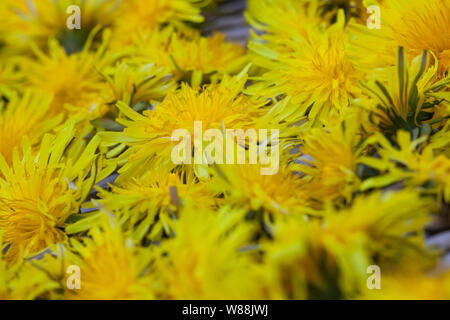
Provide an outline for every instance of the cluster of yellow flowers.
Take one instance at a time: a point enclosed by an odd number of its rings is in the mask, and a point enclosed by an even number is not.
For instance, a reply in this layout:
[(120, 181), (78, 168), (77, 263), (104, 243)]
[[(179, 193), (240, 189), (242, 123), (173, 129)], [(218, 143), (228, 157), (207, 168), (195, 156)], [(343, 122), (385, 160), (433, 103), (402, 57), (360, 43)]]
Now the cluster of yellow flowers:
[[(248, 0), (245, 18), (253, 28), (246, 47), (232, 42), (219, 32), (206, 36), (201, 31), (205, 15), (221, 3), (215, 0), (0, 0), (0, 299), (295, 299), (450, 298), (450, 272), (437, 268), (442, 251), (425, 243), (425, 229), (432, 221), (450, 219), (450, 1), (437, 0)], [(278, 129), (279, 169), (273, 174), (261, 175), (261, 163), (227, 164), (213, 163), (175, 164), (171, 157), (177, 142), (172, 139), (173, 130), (185, 129), (194, 135), (194, 122), (201, 121), (205, 129)], [(68, 29), (69, 5), (81, 8), (81, 28)], [(253, 142), (260, 148), (276, 143), (269, 139), (235, 141), (248, 156)], [(381, 289), (370, 290), (368, 267), (377, 266), (381, 273)], [(207, 137), (195, 137), (197, 144), (208, 146)], [(365, 9), (375, 5), (379, 14), (373, 17)], [(371, 19), (379, 19), (379, 28), (369, 27)]]

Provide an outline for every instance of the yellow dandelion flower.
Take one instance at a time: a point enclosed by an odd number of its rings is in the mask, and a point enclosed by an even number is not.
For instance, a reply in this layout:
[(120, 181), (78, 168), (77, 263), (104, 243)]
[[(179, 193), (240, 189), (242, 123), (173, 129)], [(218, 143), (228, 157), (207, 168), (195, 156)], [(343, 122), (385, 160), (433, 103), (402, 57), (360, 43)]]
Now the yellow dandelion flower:
[(219, 76), (226, 74), (236, 74), (241, 71), (247, 61), (244, 48), (240, 45), (225, 41), (225, 35), (221, 33), (216, 33), (210, 37), (202, 37), (197, 34), (191, 39), (184, 39), (175, 35), (172, 36), (171, 44), (169, 49), (169, 53), (175, 66), (175, 74), (180, 71), (184, 74), (191, 72), (191, 86), (201, 85), (202, 76), (211, 76), (214, 83), (214, 72)]
[(242, 212), (231, 212), (225, 209), (216, 213), (212, 212), (185, 208), (180, 214), (180, 218), (174, 226), (174, 237), (163, 242), (158, 249), (162, 255), (156, 262), (156, 273), (160, 282), (158, 298), (167, 299), (256, 299), (260, 297), (257, 280), (252, 265), (252, 254), (243, 250), (250, 244), (252, 225), (237, 222), (244, 220)]
[(249, 61), (243, 46), (227, 41), (224, 34), (220, 33), (216, 33), (212, 36), (208, 37), (204, 37), (198, 32), (193, 31), (189, 32), (176, 32), (171, 27), (167, 27), (160, 30), (156, 30), (148, 34), (144, 33), (140, 33), (134, 36), (132, 44), (123, 50), (129, 57), (130, 63), (144, 63), (142, 64), (154, 63), (170, 70), (176, 79), (190, 79), (192, 86), (200, 85), (203, 78), (211, 82), (215, 82), (226, 74), (237, 74), (244, 66)]
[(395, 64), (395, 51), (398, 46), (404, 47), (409, 61), (425, 50), (431, 52), (438, 62), (440, 75), (449, 70), (450, 64), (450, 29), (448, 21), (450, 20), (450, 5), (448, 1), (434, 0), (383, 0), (380, 5), (381, 29), (369, 29), (364, 25), (353, 24), (353, 31), (354, 49), (352, 53), (356, 56), (355, 60), (360, 61), (360, 66), (370, 72), (377, 67), (391, 66)]
[(6, 43), (6, 39), (8, 34), (8, 29), (10, 29), (11, 25), (11, 17), (7, 12), (8, 3), (6, 1), (2, 1), (1, 3), (0, 1), (0, 43), (2, 47), (0, 50), (0, 54), (4, 54), (4, 47)]
[(38, 59), (27, 59), (24, 63), (24, 68), (28, 70), (26, 74), (26, 79), (29, 85), (54, 95), (54, 97), (48, 114), (53, 115), (61, 113), (80, 117), (92, 119), (100, 116), (105, 113), (108, 109), (103, 103), (102, 94), (104, 87), (104, 80), (99, 72), (106, 64), (107, 58), (103, 56), (105, 47), (100, 48), (96, 53), (89, 52), (87, 47), (82, 52), (70, 55), (68, 55), (60, 45), (55, 41), (51, 41), (49, 44), (50, 51), (48, 55), (35, 47), (35, 53)]
[(6, 262), (2, 257), (0, 260), (0, 300), (30, 300), (48, 298), (50, 292), (59, 288), (59, 284), (44, 273), (36, 269), (27, 262), (23, 262), (21, 261), (13, 265)]
[[(111, 48), (119, 52), (123, 52), (125, 57), (130, 57), (137, 63), (147, 64), (150, 63), (156, 63), (160, 66), (167, 66), (171, 63), (170, 58), (167, 54), (171, 38), (174, 33), (178, 34), (171, 25), (159, 29), (155, 29), (149, 32), (138, 31), (128, 36), (129, 43), (125, 46), (122, 44), (111, 43)], [(184, 32), (181, 34), (189, 34), (189, 32)]]
[[(159, 240), (163, 234), (170, 236), (173, 224), (172, 217), (176, 217), (178, 209), (186, 202), (195, 202), (197, 207), (201, 208), (214, 209), (219, 201), (214, 193), (205, 182), (199, 182), (191, 171), (179, 170), (172, 172), (167, 172), (163, 170), (149, 170), (144, 176), (133, 178), (120, 184), (111, 186), (111, 191), (99, 190), (99, 198), (98, 203), (116, 216), (121, 225), (135, 241), (141, 241), (146, 235), (151, 240)], [(90, 228), (92, 222), (102, 215), (102, 212), (89, 216), (87, 220), (82, 219), (67, 227), (66, 230), (69, 234), (84, 231)]]
[[(376, 176), (365, 180), (361, 185), (361, 190), (368, 190), (374, 188), (385, 187), (394, 183), (402, 181), (403, 184), (417, 188), (423, 192), (437, 195), (439, 200), (450, 201), (450, 159), (443, 154), (436, 154), (435, 149), (433, 144), (426, 145), (427, 136), (425, 136), (412, 140), (411, 133), (404, 131), (398, 131), (394, 145), (382, 135), (377, 133), (366, 142), (375, 145), (380, 158), (374, 158), (364, 157), (359, 161), (381, 172)], [(447, 138), (447, 145), (449, 141)]]
[(428, 68), (428, 52), (424, 52), (409, 64), (406, 60), (403, 48), (399, 47), (397, 55), (398, 59), (397, 68), (384, 70), (379, 76), (379, 80), (375, 80), (363, 85), (368, 94), (372, 97), (372, 101), (366, 101), (367, 105), (361, 106), (370, 112), (371, 122), (378, 126), (386, 135), (391, 136), (399, 129), (413, 131), (426, 132), (431, 126), (439, 127), (444, 119), (449, 116), (442, 111), (449, 106), (450, 94), (447, 90), (450, 76), (440, 80), (436, 80), (437, 64)]
[[(90, 32), (98, 25), (107, 26), (111, 24), (117, 12), (118, 0), (100, 0), (61, 0), (57, 1), (47, 0), (5, 0), (6, 4), (5, 14), (10, 16), (11, 33), (8, 37), (13, 46), (19, 46), (23, 49), (27, 48), (29, 42), (36, 42), (41, 48), (45, 47), (49, 38), (56, 38), (65, 47), (68, 52), (73, 52), (81, 50), (88, 37)], [(82, 17), (80, 20), (80, 29), (68, 30), (67, 23), (71, 15), (67, 13), (70, 6), (79, 6)]]
[(66, 290), (65, 298), (72, 299), (95, 300), (150, 299), (154, 298), (151, 278), (148, 271), (152, 258), (152, 250), (142, 248), (134, 246), (132, 241), (129, 241), (115, 223), (109, 224), (107, 218), (89, 231), (89, 236), (81, 240), (71, 239), (70, 243), (74, 254), (70, 263), (79, 267), (81, 276), (81, 288), (77, 290)]
[(0, 63), (0, 97), (4, 96), (8, 99), (13, 93), (18, 91), (23, 80), (23, 75), (21, 71), (19, 71), (19, 67), (12, 59), (8, 60), (7, 58), (7, 63)]
[(216, 168), (216, 180), (212, 180), (218, 190), (223, 190), (226, 203), (233, 204), (248, 209), (246, 210), (260, 211), (265, 215), (269, 214), (288, 215), (302, 215), (308, 212), (308, 207), (314, 206), (309, 201), (310, 194), (307, 183), (300, 175), (293, 173), (281, 164), (277, 173), (270, 175), (261, 175), (261, 164), (236, 164), (234, 165), (221, 165)]
[(318, 120), (333, 114), (345, 112), (353, 98), (357, 97), (360, 93), (358, 82), (361, 78), (361, 74), (354, 68), (346, 53), (346, 45), (343, 28), (344, 23), (342, 13), (337, 22), (326, 29), (307, 25), (307, 37), (300, 36), (286, 41), (280, 46), (271, 47), (270, 40), (267, 45), (258, 43), (254, 46), (250, 42), (249, 47), (256, 55), (260, 55), (261, 61), (255, 60), (262, 67), (268, 69), (247, 91), (254, 95), (263, 95), (269, 98), (276, 99), (280, 96), (286, 96), (288, 100), (284, 112), (286, 120), (292, 123), (307, 115), (311, 125), (318, 124)]
[(298, 135), (302, 141), (299, 149), (302, 154), (299, 163), (293, 166), (294, 169), (299, 171), (306, 176), (305, 179), (309, 181), (308, 188), (311, 192), (312, 197), (318, 202), (332, 200), (339, 202), (344, 200), (349, 201), (354, 192), (358, 190), (360, 181), (357, 172), (358, 159), (362, 156), (364, 149), (358, 144), (362, 137), (359, 132), (359, 123), (356, 114), (351, 116), (349, 115), (343, 119), (328, 119), (327, 127), (321, 128), (312, 128)]
[(314, 218), (308, 221), (296, 217), (278, 222), (273, 229), (273, 241), (263, 243), (262, 248), (265, 252), (265, 279), (273, 299), (325, 299), (354, 298), (356, 293), (366, 288), (368, 265), (378, 264), (387, 268), (392, 262), (397, 263), (399, 259), (408, 259), (419, 254), (420, 259), (428, 258), (424, 249), (423, 225), (429, 220), (427, 216), (433, 208), (432, 201), (422, 198), (415, 192), (405, 190), (397, 193), (374, 194), (357, 198), (350, 209), (339, 210), (329, 207), (323, 212), (323, 221)]
[(52, 118), (48, 116), (48, 111), (53, 97), (40, 93), (28, 91), (24, 93), (23, 97), (19, 97), (15, 94), (11, 96), (9, 102), (4, 106), (0, 106), (0, 136), (9, 138), (0, 139), (0, 153), (9, 165), (12, 162), (13, 150), (20, 147), (23, 137), (27, 135), (33, 147), (41, 142), (43, 135), (56, 127), (62, 120), (60, 116), (56, 116)]
[(431, 215), (437, 208), (433, 198), (423, 196), (417, 191), (406, 188), (396, 192), (374, 192), (368, 195), (359, 196), (355, 198), (350, 208), (339, 210), (328, 206), (322, 215), (327, 221), (326, 225), (338, 238), (345, 237), (353, 232), (360, 232), (370, 239), (366, 244), (372, 257), (381, 265), (392, 267), (403, 262), (416, 261), (416, 265), (431, 266), (435, 261), (435, 256), (433, 252), (429, 251), (425, 243), (425, 225), (431, 221)]
[(122, 63), (114, 68), (110, 75), (107, 71), (103, 73), (108, 82), (108, 90), (104, 91), (105, 100), (109, 105), (121, 101), (129, 105), (134, 106), (139, 103), (152, 101), (161, 99), (166, 96), (169, 89), (174, 85), (171, 75), (168, 70), (162, 67), (158, 67), (154, 63), (150, 64), (132, 64)]
[[(77, 213), (80, 202), (86, 197), (95, 179), (95, 172), (90, 169), (95, 156), (94, 152), (98, 144), (98, 139), (93, 139), (78, 159), (65, 159), (63, 155), (64, 151), (74, 135), (74, 123), (68, 123), (58, 134), (55, 138), (49, 135), (44, 135), (38, 155), (34, 156), (28, 139), (24, 139), (22, 150), (23, 157), (19, 158), (17, 149), (13, 152), (12, 165), (8, 165), (3, 156), (0, 155), (0, 204), (0, 227), (4, 232), (3, 241), (10, 246), (6, 254), (7, 260), (14, 260), (36, 253), (50, 245), (65, 239), (65, 235), (63, 231), (64, 224), (69, 215)], [(91, 176), (86, 180), (84, 179), (91, 170)]]
[(277, 41), (274, 37), (281, 38), (286, 38), (298, 36), (307, 36), (308, 25), (319, 25), (320, 21), (318, 4), (314, 1), (308, 6), (306, 0), (301, 1), (293, 0), (249, 0), (245, 15), (250, 24), (257, 29), (268, 32), (268, 34), (275, 36), (270, 40)]
[[(434, 0), (249, 0), (227, 5), (224, 0), (0, 0), (0, 299), (399, 299), (444, 299), (450, 296), (450, 274), (441, 268), (444, 248), (427, 234), (444, 229), (450, 200), (450, 1)], [(375, 265), (382, 269), (382, 290), (369, 290)], [(243, 37), (246, 30), (250, 33), (246, 47), (233, 42), (234, 36)], [(244, 15), (235, 20), (235, 8)], [(242, 27), (243, 17), (251, 27)]]
[[(261, 107), (265, 102), (253, 102), (241, 93), (246, 80), (246, 76), (239, 76), (235, 77), (225, 77), (221, 83), (204, 87), (203, 89), (190, 87), (186, 84), (182, 84), (181, 89), (177, 91), (172, 90), (163, 101), (152, 110), (145, 110), (142, 115), (120, 102), (116, 105), (124, 115), (116, 120), (126, 128), (121, 132), (99, 132), (104, 147), (113, 147), (122, 144), (130, 147), (118, 158), (119, 164), (124, 164), (119, 172), (123, 178), (130, 174), (136, 175), (140, 172), (145, 172), (151, 163), (175, 166), (172, 162), (171, 157), (173, 149), (180, 143), (172, 139), (173, 132), (178, 129), (187, 130), (192, 138), (192, 143), (197, 130), (195, 124), (201, 122), (201, 130), (228, 128), (232, 129), (267, 128), (262, 120), (258, 118), (262, 115)], [(205, 145), (210, 145), (202, 136), (199, 142)], [(192, 157), (196, 156), (193, 152)]]
[(287, 36), (299, 35), (306, 36), (307, 24), (322, 25), (332, 24), (337, 18), (338, 10), (344, 10), (346, 18), (355, 18), (362, 22), (366, 16), (366, 10), (363, 4), (363, 0), (249, 0), (245, 15), (250, 24), (256, 28), (282, 37)]
[[(345, 10), (346, 17), (351, 18), (355, 18), (357, 21), (366, 22), (368, 15), (365, 8), (364, 3), (373, 3), (373, 0), (319, 0), (319, 6), (320, 12), (324, 19), (331, 22), (335, 20), (337, 16), (337, 12), (341, 9)], [(308, 0), (306, 1), (314, 3), (317, 0)]]
[(187, 28), (186, 23), (202, 23), (204, 19), (201, 14), (201, 7), (205, 5), (209, 1), (201, 0), (155, 0), (151, 1), (141, 0), (128, 0), (122, 2), (118, 9), (120, 14), (114, 23), (114, 42), (118, 45), (122, 45), (129, 44), (130, 40), (130, 35), (140, 32), (149, 33), (161, 26), (165, 24), (169, 24), (178, 28), (183, 29)]

